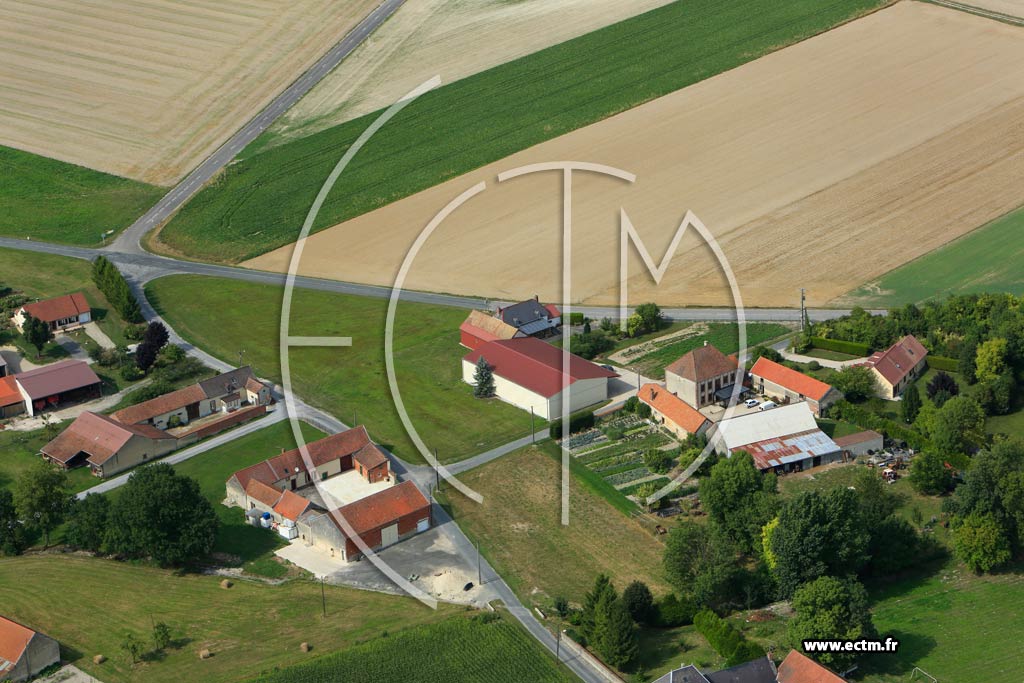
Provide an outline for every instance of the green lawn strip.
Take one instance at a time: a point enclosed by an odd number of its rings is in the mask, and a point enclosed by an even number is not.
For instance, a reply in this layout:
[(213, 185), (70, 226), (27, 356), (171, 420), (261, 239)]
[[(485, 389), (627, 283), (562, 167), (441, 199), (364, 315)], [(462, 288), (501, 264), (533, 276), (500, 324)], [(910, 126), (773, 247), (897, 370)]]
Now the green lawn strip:
[[(685, 354), (707, 343), (713, 345), (723, 353), (728, 354), (736, 353), (739, 349), (738, 332), (738, 325), (734, 323), (709, 323), (707, 334), (682, 339), (662, 346), (652, 352), (631, 361), (628, 367), (647, 377), (658, 379), (664, 378), (664, 368)], [(746, 323), (747, 347), (752, 347), (781, 336), (791, 331), (787, 326), (775, 323)]]
[(828, 419), (818, 419), (818, 425), (825, 434), (834, 439), (864, 431), (859, 427), (849, 422)]
[(480, 618), (454, 617), (441, 622), (412, 628), (298, 665), (262, 674), (249, 683), (326, 683), (331, 680), (349, 683), (376, 683), (380, 681), (445, 681), (449, 683), (488, 683), (492, 681), (570, 682), (577, 679), (563, 667), (512, 618), (498, 613), (489, 624)]
[(0, 285), (20, 291), (32, 299), (42, 299), (79, 291), (83, 292), (92, 309), (92, 317), (102, 331), (108, 335), (116, 345), (125, 345), (129, 342), (124, 337), (125, 323), (91, 280), (91, 264), (85, 260), (57, 255), (0, 248)]
[(99, 246), (103, 240), (102, 235), (108, 231), (120, 232), (159, 200), (165, 189), (0, 145), (0, 204), (5, 208), (0, 213), (0, 235), (84, 246)]
[[(291, 331), (293, 335), (352, 336), (351, 348), (294, 348), (289, 353), (293, 389), (299, 396), (349, 423), (365, 423), (372, 437), (409, 462), (424, 462), (402, 426), (388, 386), (384, 360), (384, 321), (387, 302), (383, 299), (302, 290), (295, 293)], [(467, 351), (458, 344), (458, 328), (467, 311), (453, 307), (400, 303), (395, 321), (394, 354), (398, 385), (410, 417), (428, 447), (437, 449), (441, 462), (454, 462), (530, 434), (530, 414), (501, 401), (474, 399), (471, 387), (461, 381), (461, 358)], [(243, 362), (253, 365), (260, 376), (281, 380), (279, 343), (282, 288), (200, 276), (170, 276), (147, 284), (147, 296), (161, 315), (191, 343), (228, 362), (237, 363), (239, 351), (244, 349)], [(537, 430), (546, 423), (537, 419)]]
[(889, 307), (935, 299), (945, 298), (948, 294), (964, 294), (990, 292), (1005, 292), (1024, 296), (1024, 279), (1020, 265), (1024, 258), (1024, 242), (1020, 238), (1024, 225), (1024, 208), (1020, 208), (964, 236), (891, 271), (874, 282), (868, 283), (840, 297), (836, 303), (869, 307)]
[[(43, 429), (31, 431), (20, 431), (8, 430), (0, 431), (0, 488), (13, 491), (16, 479), (40, 459), (39, 451), (52, 437)], [(96, 485), (99, 481), (86, 467), (68, 471), (69, 488), (76, 493)], [(52, 432), (54, 436), (68, 423), (58, 423), (57, 430)]]
[[(317, 653), (325, 654), (379, 637), (385, 631), (396, 635), (401, 629), (448, 619), (462, 610), (445, 604), (435, 611), (410, 598), (329, 586), (325, 587), (327, 618), (321, 616), (321, 583), (297, 579), (278, 586), (238, 580), (231, 589), (222, 589), (219, 576), (183, 574), (121, 562), (70, 555), (34, 555), (15, 558), (0, 558), (0, 601), (4, 606), (3, 615), (42, 631), (61, 642), (62, 658), (107, 683), (178, 683), (184, 681), (227, 683), (247, 679), (263, 671), (308, 661), (312, 655), (300, 652), (299, 643), (309, 642)], [(148, 644), (153, 621), (162, 621), (170, 625), (175, 646), (132, 667), (119, 646), (126, 632), (131, 632)], [(197, 653), (208, 647), (214, 656), (202, 661)], [(91, 658), (100, 653), (109, 659), (98, 666)]]
[[(313, 228), (318, 231), (509, 155), (705, 79), (830, 28), (884, 4), (881, 0), (779, 0), (769, 3), (753, 0), (724, 3), (719, 0), (688, 0), (666, 6), (454, 82), (427, 93), (401, 111), (347, 166), (344, 179), (328, 196)], [(374, 113), (261, 152), (269, 138), (257, 141), (172, 219), (159, 238), (172, 248), (198, 258), (235, 262), (293, 242), (318, 189), (340, 157), (378, 114)]]

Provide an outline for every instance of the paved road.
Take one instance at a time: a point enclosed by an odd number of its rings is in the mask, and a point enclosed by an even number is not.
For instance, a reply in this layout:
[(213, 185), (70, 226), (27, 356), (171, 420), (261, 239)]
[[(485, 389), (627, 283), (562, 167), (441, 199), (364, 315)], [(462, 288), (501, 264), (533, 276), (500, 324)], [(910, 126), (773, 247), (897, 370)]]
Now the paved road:
[[(233, 160), (235, 156), (273, 123), (330, 72), (392, 14), (403, 4), (405, 0), (384, 0), (385, 1), (363, 19), (359, 24), (286, 89), (202, 163), (197, 167), (155, 205), (120, 235), (107, 248), (112, 251), (127, 253), (143, 253), (141, 241), (145, 234), (168, 219), (212, 178)], [(221, 94), (230, 98), (230, 92)]]
[[(1015, 16), (975, 6), (970, 4), (958, 2), (951, 0), (930, 0), (935, 4), (958, 10), (1003, 22), (1024, 26), (1024, 16)], [(1024, 15), (1024, 9), (1023, 7), (1020, 14)]]

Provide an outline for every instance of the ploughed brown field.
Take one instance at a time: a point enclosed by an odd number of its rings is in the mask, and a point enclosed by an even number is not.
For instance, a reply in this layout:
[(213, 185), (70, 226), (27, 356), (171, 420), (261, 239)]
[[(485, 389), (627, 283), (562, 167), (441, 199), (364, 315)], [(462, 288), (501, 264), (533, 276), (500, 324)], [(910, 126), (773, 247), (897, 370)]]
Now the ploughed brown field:
[[(553, 172), (496, 183), (498, 172), (531, 163), (564, 160), (599, 162), (637, 173), (635, 184), (589, 174), (577, 174), (573, 189), (573, 300), (593, 304), (613, 304), (618, 298), (619, 209), (624, 207), (657, 263), (688, 208), (708, 226), (728, 258), (748, 306), (795, 305), (799, 287), (806, 287), (811, 305), (820, 305), (1024, 203), (1024, 29), (929, 4), (902, 1), (886, 9), (624, 113), (534, 147), (310, 237), (299, 269), (305, 274), (372, 284), (390, 284), (410, 245), (435, 214), (461, 192), (483, 180), (489, 188), (451, 215), (419, 252), (405, 285), (412, 288), (510, 299), (534, 294), (561, 301), (561, 179)], [(711, 253), (691, 233), (685, 239), (657, 288), (634, 253), (630, 261), (630, 298), (674, 305), (730, 304), (730, 293)], [(286, 270), (291, 251), (289, 246), (248, 261), (247, 266), (270, 270)]]
[(0, 8), (0, 144), (154, 184), (172, 184), (214, 150), (315, 61), (378, 4), (377, 0), (294, 0), (286, 3), (273, 0), (201, 0), (132, 2), (128, 0), (4, 0)]

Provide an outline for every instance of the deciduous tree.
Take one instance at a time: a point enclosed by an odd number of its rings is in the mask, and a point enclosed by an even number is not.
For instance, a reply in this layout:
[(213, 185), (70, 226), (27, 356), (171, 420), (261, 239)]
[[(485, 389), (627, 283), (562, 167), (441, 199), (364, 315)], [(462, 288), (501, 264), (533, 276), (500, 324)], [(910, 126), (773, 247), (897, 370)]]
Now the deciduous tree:
[(43, 349), (48, 343), (54, 339), (54, 335), (48, 323), (27, 313), (26, 312), (22, 328), (22, 334), (26, 343), (36, 348), (37, 352), (37, 359), (41, 354)]
[[(793, 648), (800, 648), (803, 640), (856, 640), (875, 637), (876, 633), (869, 611), (866, 591), (860, 583), (851, 578), (842, 579), (830, 576), (824, 576), (802, 586), (794, 593), (792, 604), (795, 613), (789, 623), (788, 634)], [(824, 652), (813, 655), (821, 662), (836, 667), (843, 667), (851, 664), (856, 654)]]
[(44, 460), (40, 460), (18, 477), (14, 492), (15, 506), (20, 517), (31, 527), (37, 529), (43, 534), (44, 546), (49, 546), (49, 533), (63, 521), (71, 505), (72, 498), (67, 489), (67, 474)]

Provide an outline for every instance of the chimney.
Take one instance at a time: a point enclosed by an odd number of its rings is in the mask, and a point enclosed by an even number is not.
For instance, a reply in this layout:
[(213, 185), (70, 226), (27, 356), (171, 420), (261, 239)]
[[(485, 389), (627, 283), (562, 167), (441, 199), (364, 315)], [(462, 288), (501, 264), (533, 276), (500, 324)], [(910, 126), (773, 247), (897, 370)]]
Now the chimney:
[(703, 346), (708, 346), (708, 341), (706, 338), (703, 343)]

